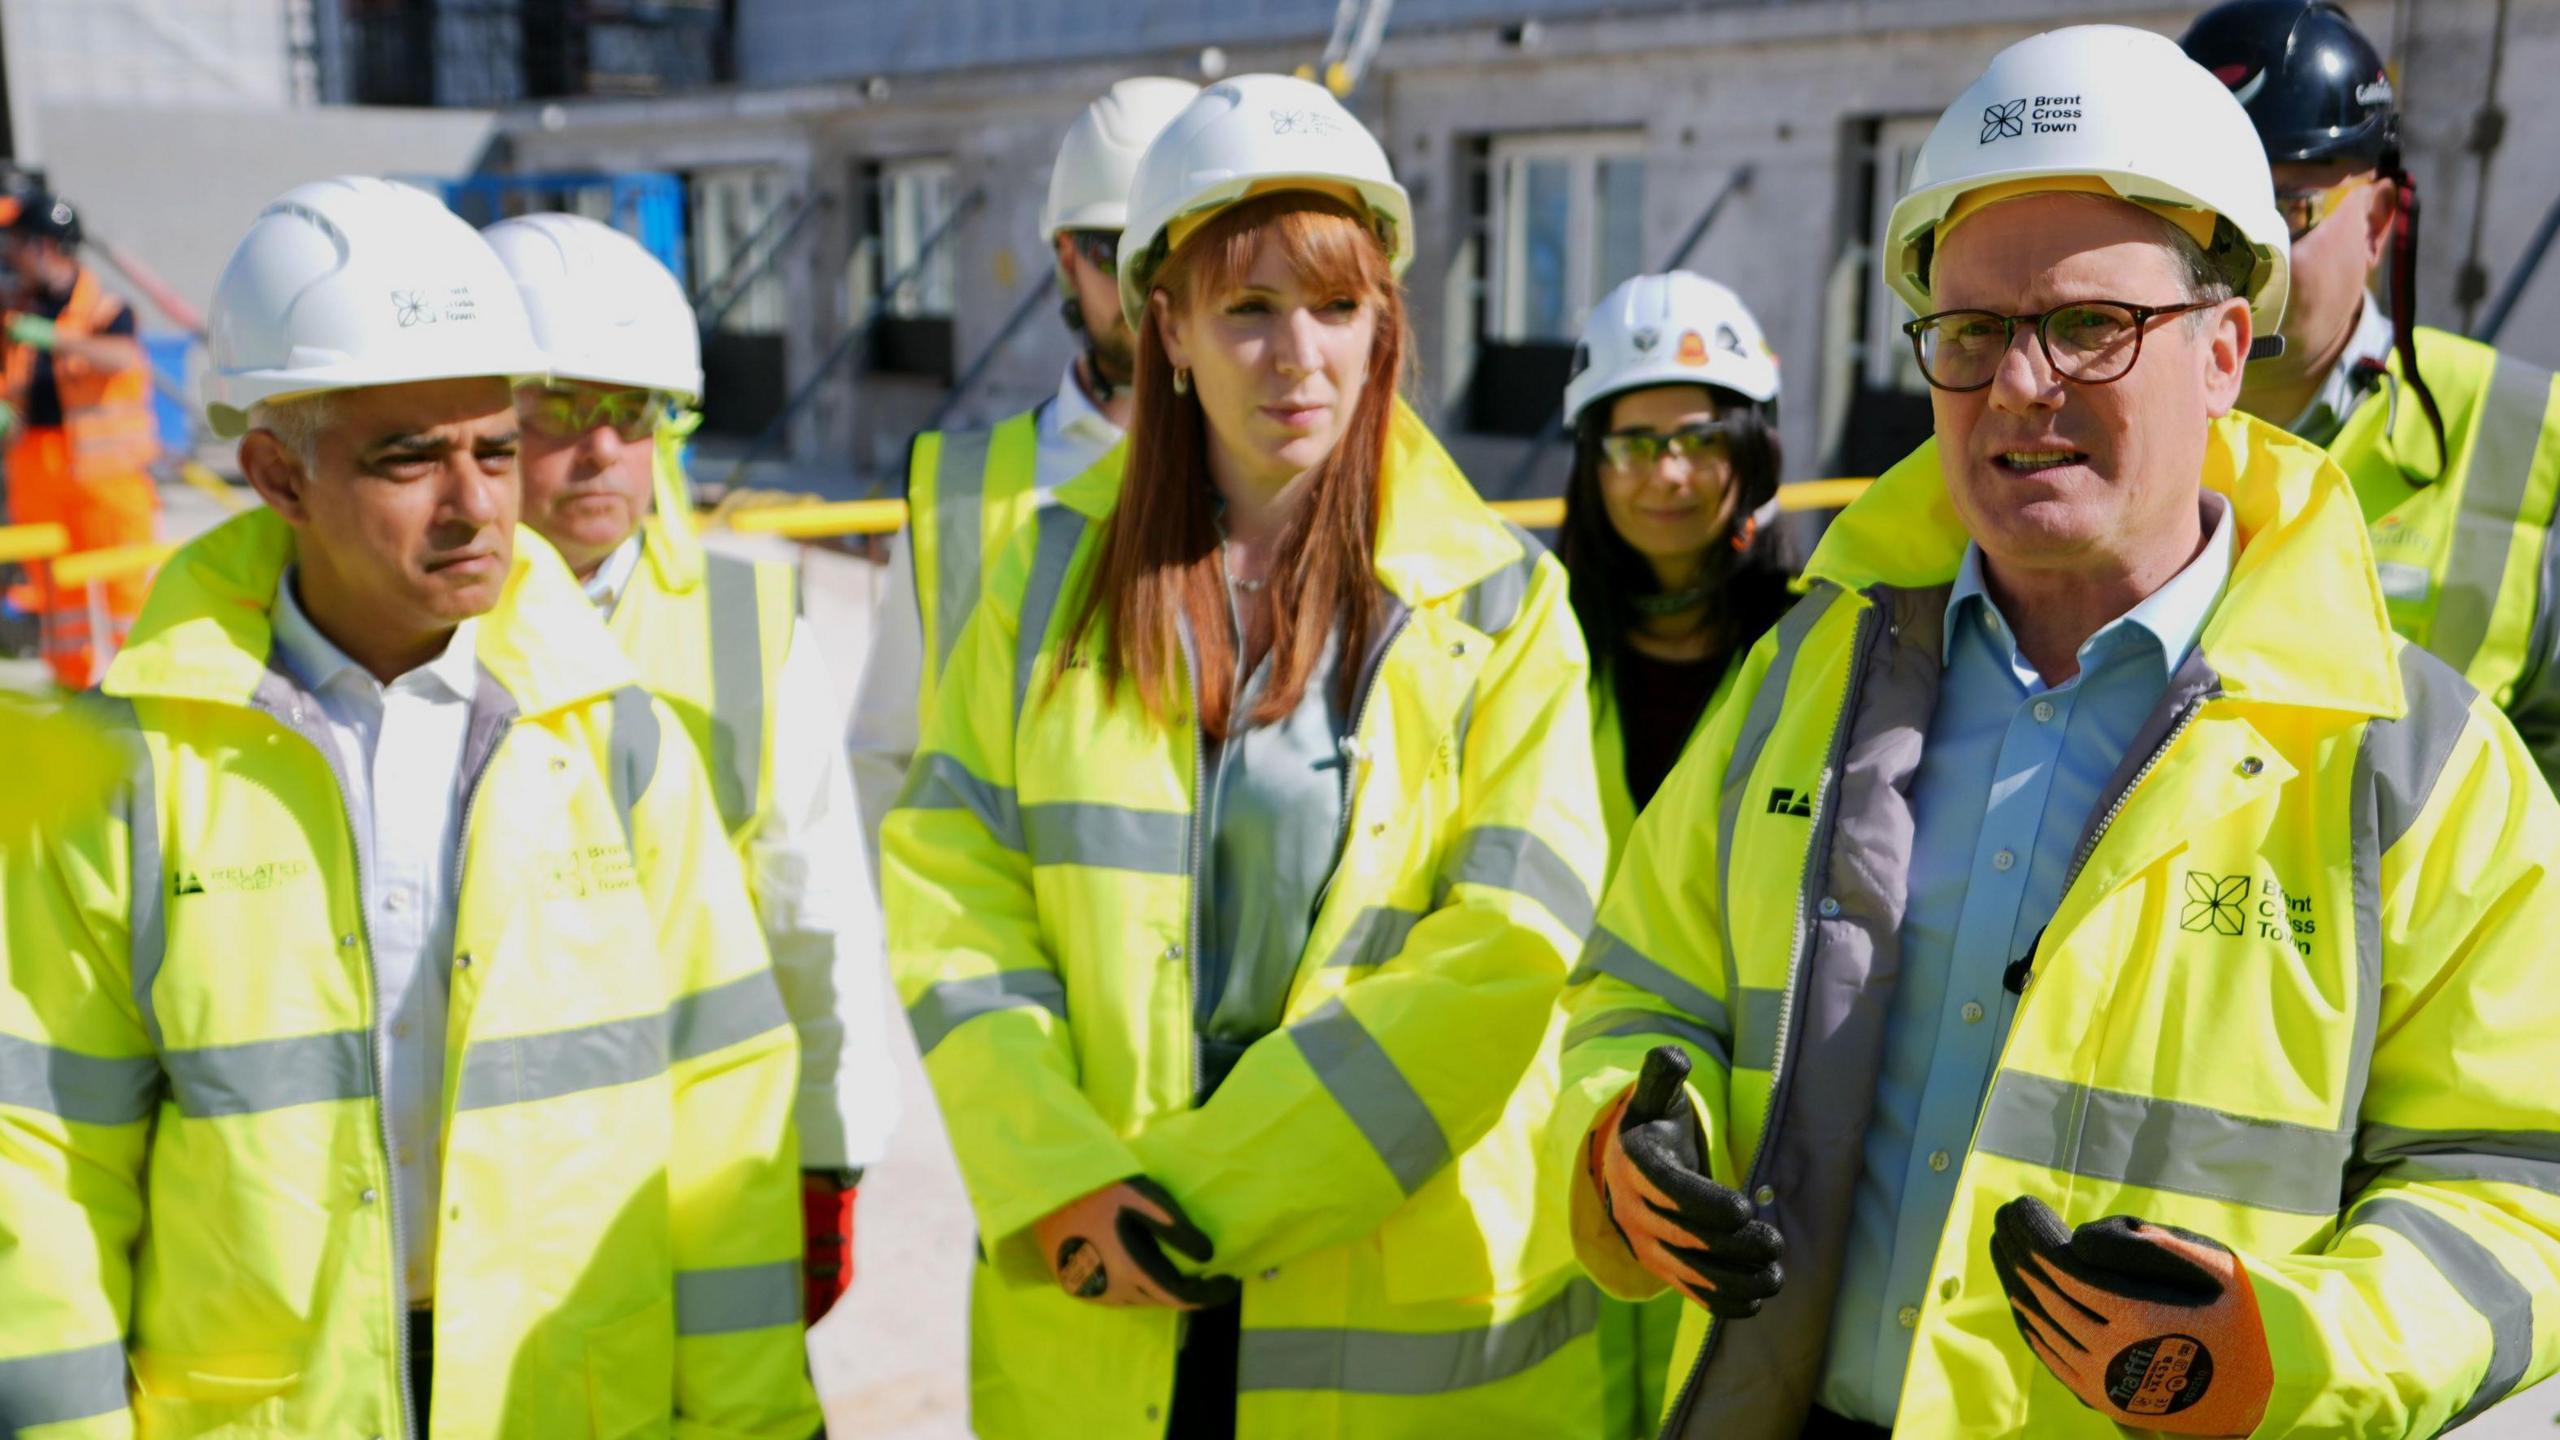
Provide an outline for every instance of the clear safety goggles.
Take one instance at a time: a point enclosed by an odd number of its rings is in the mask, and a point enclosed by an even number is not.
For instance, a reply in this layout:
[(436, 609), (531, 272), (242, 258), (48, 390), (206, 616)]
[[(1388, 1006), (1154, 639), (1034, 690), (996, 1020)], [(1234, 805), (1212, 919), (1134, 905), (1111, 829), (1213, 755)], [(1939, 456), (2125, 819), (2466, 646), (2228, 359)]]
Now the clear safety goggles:
[(635, 443), (650, 438), (660, 421), (674, 410), (674, 398), (660, 391), (589, 385), (572, 382), (555, 382), (521, 388), (518, 393), (519, 412), (527, 423), (551, 438), (573, 441), (601, 426), (610, 427), (623, 441)]

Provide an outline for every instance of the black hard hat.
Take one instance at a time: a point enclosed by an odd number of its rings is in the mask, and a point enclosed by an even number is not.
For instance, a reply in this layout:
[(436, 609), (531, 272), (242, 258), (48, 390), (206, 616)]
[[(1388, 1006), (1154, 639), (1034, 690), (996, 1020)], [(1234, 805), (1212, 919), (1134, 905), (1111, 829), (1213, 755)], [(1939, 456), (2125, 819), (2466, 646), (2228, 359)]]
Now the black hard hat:
[(6, 225), (8, 232), (17, 236), (50, 238), (67, 247), (76, 247), (81, 243), (82, 232), (78, 213), (65, 201), (49, 192), (35, 191), (9, 197), (15, 212), (9, 214)]
[(2341, 159), (2378, 161), (2397, 144), (2397, 101), (2380, 52), (2339, 6), (2328, 0), (2233, 0), (2199, 16), (2180, 41), (2187, 54), (2232, 89), (2258, 129), (2272, 164)]

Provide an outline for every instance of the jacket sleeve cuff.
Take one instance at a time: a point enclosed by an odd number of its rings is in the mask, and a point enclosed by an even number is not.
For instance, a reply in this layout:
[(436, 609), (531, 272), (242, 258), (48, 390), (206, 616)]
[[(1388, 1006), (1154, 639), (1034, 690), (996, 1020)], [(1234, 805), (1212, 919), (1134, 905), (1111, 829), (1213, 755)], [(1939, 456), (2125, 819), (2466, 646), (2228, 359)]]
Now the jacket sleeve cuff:
[[(1641, 1301), (1662, 1293), (1668, 1286), (1640, 1264), (1606, 1213), (1598, 1183), (1583, 1158), (1588, 1155), (1589, 1134), (1587, 1130), (1569, 1172), (1568, 1202), (1570, 1232), (1578, 1259), (1604, 1292), (1620, 1300)], [(1603, 1123), (1616, 1107), (1605, 1107), (1592, 1123)]]

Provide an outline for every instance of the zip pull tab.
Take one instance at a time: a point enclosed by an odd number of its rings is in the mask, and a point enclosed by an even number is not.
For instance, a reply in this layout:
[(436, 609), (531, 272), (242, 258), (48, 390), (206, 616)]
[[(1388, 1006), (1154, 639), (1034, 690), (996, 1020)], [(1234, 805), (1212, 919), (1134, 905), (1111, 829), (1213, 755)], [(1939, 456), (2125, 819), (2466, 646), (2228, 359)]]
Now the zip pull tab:
[(2013, 994), (2022, 996), (2024, 991), (2031, 982), (2035, 955), (2040, 946), (2044, 931), (2040, 930), (2023, 953), (2005, 967), (2002, 980), (2003, 988)]

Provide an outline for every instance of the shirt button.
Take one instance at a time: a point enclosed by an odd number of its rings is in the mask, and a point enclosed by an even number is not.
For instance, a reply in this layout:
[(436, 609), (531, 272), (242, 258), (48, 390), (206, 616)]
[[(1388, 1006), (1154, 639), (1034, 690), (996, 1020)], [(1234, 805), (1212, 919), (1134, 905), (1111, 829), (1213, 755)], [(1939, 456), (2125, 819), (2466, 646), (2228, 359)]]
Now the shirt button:
[(2015, 863), (2015, 856), (2012, 850), (2005, 848), (1995, 853), (1991, 860), (1996, 871), (2005, 873), (2012, 869)]
[(2048, 722), (2053, 718), (2055, 711), (2054, 705), (2048, 700), (2038, 700), (2032, 707), (2033, 718), (2040, 723)]
[(396, 913), (405, 910), (408, 903), (408, 892), (404, 889), (394, 889), (385, 896), (386, 909)]
[(1819, 914), (1825, 918), (1836, 917), (1840, 911), (1840, 904), (1835, 898), (1826, 896), (1821, 899), (1817, 907)]
[(1944, 1173), (1950, 1166), (1950, 1157), (1947, 1151), (1941, 1150), (1930, 1153), (1927, 1162), (1932, 1173)]
[(1920, 1313), (1917, 1307), (1908, 1305), (1900, 1308), (1896, 1316), (1897, 1322), (1902, 1328), (1910, 1329), (1915, 1327)]
[(1754, 1191), (1753, 1198), (1756, 1204), (1765, 1207), (1773, 1204), (1777, 1194), (1772, 1186), (1763, 1184)]
[(1978, 1023), (1984, 1018), (1985, 1010), (1978, 1002), (1969, 1002), (1962, 1005), (1960, 1012), (1963, 1021), (1968, 1024)]

